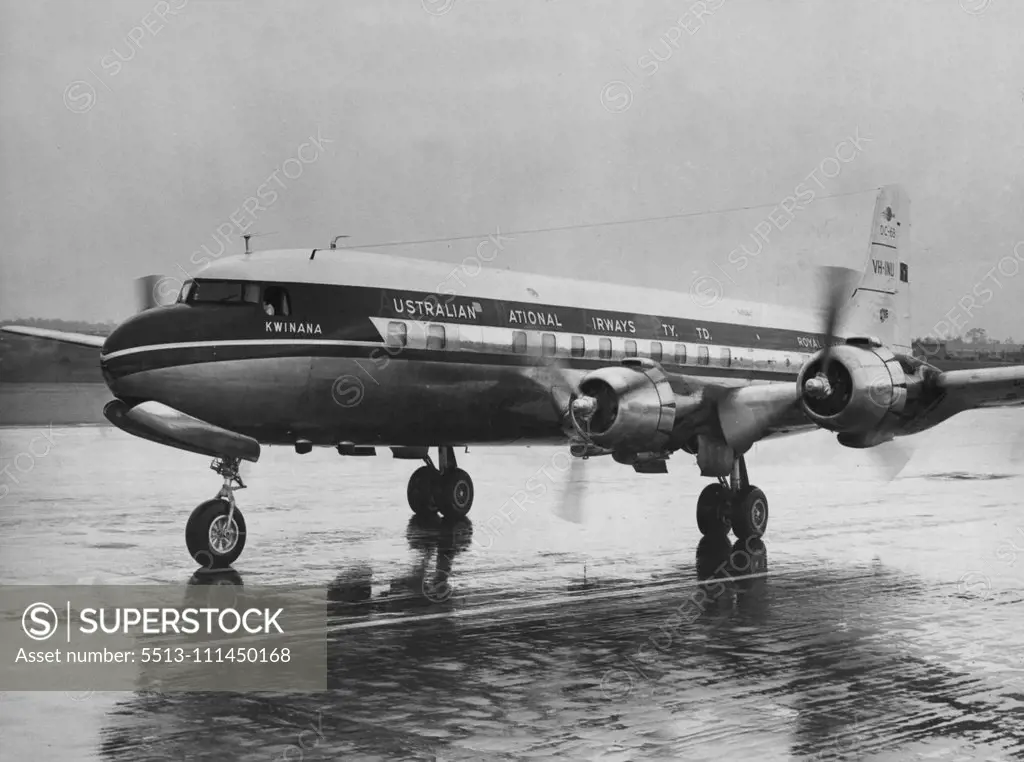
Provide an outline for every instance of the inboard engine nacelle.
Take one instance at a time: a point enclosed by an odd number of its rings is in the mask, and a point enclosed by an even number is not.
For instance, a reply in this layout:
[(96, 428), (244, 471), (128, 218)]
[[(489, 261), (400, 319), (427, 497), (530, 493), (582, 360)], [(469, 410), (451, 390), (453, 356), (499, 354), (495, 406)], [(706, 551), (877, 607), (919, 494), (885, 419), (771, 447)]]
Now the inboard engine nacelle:
[[(802, 411), (816, 424), (841, 435), (880, 434), (896, 429), (907, 402), (907, 378), (899, 359), (888, 349), (873, 341), (852, 340), (846, 344), (832, 348), (827, 370), (823, 372), (824, 351), (805, 364), (798, 377)], [(848, 438), (846, 443), (858, 442), (858, 437)]]

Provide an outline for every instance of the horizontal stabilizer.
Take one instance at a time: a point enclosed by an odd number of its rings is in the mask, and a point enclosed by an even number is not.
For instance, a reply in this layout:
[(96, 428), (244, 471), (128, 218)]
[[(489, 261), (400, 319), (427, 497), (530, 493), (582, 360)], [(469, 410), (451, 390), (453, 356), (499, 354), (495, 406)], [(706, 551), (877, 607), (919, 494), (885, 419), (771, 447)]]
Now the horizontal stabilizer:
[(107, 337), (88, 334), (19, 326), (6, 325), (0, 327), (0, 331), (20, 335), (101, 349)]
[(113, 425), (128, 433), (161, 444), (212, 457), (233, 457), (255, 462), (260, 457), (260, 445), (255, 439), (214, 425), (188, 415), (166, 405), (153, 401), (143, 402), (133, 407), (116, 398), (104, 407), (104, 415)]

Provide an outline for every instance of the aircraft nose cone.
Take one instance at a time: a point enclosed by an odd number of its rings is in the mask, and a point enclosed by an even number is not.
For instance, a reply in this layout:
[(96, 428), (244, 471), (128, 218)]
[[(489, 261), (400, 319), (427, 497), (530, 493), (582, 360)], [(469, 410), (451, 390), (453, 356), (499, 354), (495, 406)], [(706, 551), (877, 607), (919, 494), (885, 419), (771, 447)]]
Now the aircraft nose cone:
[(133, 315), (122, 322), (107, 338), (102, 348), (100, 362), (105, 382), (114, 396), (123, 397), (125, 378), (148, 369), (152, 359), (152, 353), (137, 351), (142, 347), (164, 344), (174, 340), (172, 333), (175, 329), (175, 321), (171, 307), (157, 307)]

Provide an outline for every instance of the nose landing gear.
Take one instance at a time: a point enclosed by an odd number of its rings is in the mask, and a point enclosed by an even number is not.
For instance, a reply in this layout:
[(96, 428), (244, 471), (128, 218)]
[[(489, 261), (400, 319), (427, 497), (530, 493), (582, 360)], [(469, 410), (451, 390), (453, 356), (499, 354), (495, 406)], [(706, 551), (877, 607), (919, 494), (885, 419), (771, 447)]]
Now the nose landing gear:
[(474, 497), (474, 488), (472, 480), (467, 472), (457, 467), (454, 451), (452, 446), (443, 446), (439, 448), (439, 467), (435, 467), (429, 456), (424, 459), (426, 464), (415, 471), (410, 478), (407, 491), (408, 502), (414, 513), (419, 516), (432, 516), (440, 512), (445, 518), (454, 519), (464, 518), (469, 512), (472, 506)]
[(244, 517), (236, 505), (233, 490), (246, 488), (238, 473), (240, 460), (236, 458), (218, 458), (213, 461), (210, 468), (223, 477), (223, 485), (215, 498), (202, 503), (194, 509), (187, 522), (185, 533), (186, 545), (191, 556), (205, 570), (219, 570), (228, 568), (240, 556), (245, 545), (246, 527)]

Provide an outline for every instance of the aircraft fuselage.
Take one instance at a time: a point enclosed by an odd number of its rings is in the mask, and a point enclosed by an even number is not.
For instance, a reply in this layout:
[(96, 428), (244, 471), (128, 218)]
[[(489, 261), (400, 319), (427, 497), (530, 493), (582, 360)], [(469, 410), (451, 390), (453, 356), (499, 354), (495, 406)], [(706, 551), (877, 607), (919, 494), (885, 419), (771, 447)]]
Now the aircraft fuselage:
[[(705, 311), (678, 293), (670, 314), (574, 305), (555, 301), (494, 298), (494, 286), (479, 289), (488, 295), (476, 295), (470, 281), (465, 295), (363, 285), (283, 279), (287, 272), (261, 273), (259, 254), (216, 263), (196, 278), (200, 282), (257, 284), (261, 295), (274, 287), (287, 293), (288, 314), (266, 315), (261, 299), (220, 304), (188, 299), (140, 313), (124, 323), (106, 340), (101, 365), (113, 394), (130, 402), (153, 399), (206, 421), (252, 437), (265, 444), (290, 444), (300, 439), (319, 444), (411, 445), (563, 443), (566, 435), (551, 397), (549, 366), (556, 364), (573, 379), (631, 356), (648, 357), (662, 364), (679, 394), (701, 394), (703, 388), (794, 381), (803, 362), (827, 343), (822, 334), (755, 321), (749, 309), (741, 322), (725, 320), (728, 307)], [(644, 289), (604, 287), (613, 302), (644, 300)], [(503, 273), (512, 292), (518, 275)], [(341, 252), (319, 251), (319, 257), (333, 257)], [(796, 415), (791, 425), (810, 425)]]

